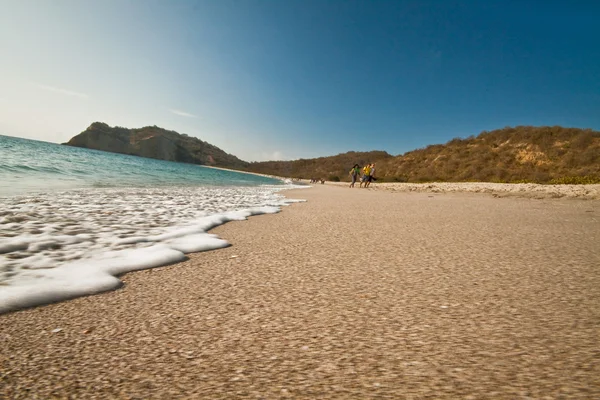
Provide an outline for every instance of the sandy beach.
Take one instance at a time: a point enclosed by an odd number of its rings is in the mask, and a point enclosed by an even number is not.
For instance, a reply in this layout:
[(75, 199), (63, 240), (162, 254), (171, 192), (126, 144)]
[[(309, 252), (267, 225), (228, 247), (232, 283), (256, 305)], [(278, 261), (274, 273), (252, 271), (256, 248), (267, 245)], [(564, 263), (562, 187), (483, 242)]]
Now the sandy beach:
[(544, 196), (505, 197), (481, 193), (350, 189), (333, 185), (316, 185), (310, 189), (285, 192), (287, 196), (308, 201), (286, 207), (279, 214), (257, 216), (245, 221), (228, 223), (211, 231), (232, 244), (230, 248), (191, 255), (188, 261), (166, 267), (126, 274), (123, 289), (0, 316), (0, 399), (89, 398), (158, 399), (177, 398), (222, 399), (240, 398), (265, 399), (291, 398), (474, 399), (600, 398), (600, 201)]
[[(592, 200), (600, 200), (600, 184), (578, 185), (556, 185), (528, 183), (514, 184), (479, 182), (443, 182), (421, 183), (404, 183), (386, 182), (384, 183), (374, 182), (369, 189), (378, 190), (386, 190), (396, 192), (452, 193), (480, 193), (489, 194), (495, 197), (518, 197), (534, 199), (541, 199), (562, 198)], [(347, 187), (349, 183), (343, 182), (328, 182), (328, 184)]]

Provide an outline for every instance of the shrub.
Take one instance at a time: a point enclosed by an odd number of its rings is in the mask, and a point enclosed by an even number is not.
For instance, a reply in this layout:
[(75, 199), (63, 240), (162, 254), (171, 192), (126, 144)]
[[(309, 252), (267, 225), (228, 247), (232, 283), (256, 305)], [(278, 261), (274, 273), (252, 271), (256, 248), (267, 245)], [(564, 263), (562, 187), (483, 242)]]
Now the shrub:
[(552, 184), (600, 184), (600, 177), (596, 176), (568, 176), (562, 177), (552, 179), (549, 183)]

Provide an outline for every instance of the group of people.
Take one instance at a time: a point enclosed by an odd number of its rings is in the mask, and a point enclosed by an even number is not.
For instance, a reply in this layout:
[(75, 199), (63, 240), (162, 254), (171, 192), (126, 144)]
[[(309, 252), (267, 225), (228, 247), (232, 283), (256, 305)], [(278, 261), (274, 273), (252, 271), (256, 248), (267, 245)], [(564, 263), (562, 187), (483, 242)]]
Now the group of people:
[[(363, 187), (368, 188), (372, 181), (376, 180), (375, 175), (375, 163), (365, 165), (362, 169), (362, 178), (361, 176), (359, 187)], [(350, 188), (353, 188), (357, 180), (361, 174), (361, 169), (359, 165), (355, 164), (352, 168), (349, 173), (351, 177), (351, 181)]]

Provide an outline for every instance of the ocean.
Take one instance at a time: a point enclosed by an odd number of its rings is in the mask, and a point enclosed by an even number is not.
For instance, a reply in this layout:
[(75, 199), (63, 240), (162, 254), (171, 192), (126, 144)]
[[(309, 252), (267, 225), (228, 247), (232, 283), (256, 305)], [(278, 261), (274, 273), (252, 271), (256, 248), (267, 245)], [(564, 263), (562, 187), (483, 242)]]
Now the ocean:
[(185, 260), (188, 253), (210, 250), (229, 246), (228, 242), (207, 231), (228, 221), (245, 219), (253, 215), (279, 212), (282, 207), (301, 200), (287, 199), (281, 194), (282, 190), (302, 187), (285, 180), (188, 164), (164, 161), (73, 147), (0, 135), (0, 313), (118, 288), (122, 283), (117, 276), (130, 271), (157, 267)]

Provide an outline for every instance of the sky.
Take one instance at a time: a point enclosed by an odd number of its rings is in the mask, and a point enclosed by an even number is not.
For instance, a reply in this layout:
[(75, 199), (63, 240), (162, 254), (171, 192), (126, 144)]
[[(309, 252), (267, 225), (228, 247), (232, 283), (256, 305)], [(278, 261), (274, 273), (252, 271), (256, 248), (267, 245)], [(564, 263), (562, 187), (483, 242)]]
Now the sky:
[(394, 155), (490, 130), (519, 125), (558, 125), (600, 130), (600, 1), (510, 0), (335, 1), (319, 0), (214, 0), (208, 1), (160, 0), (0, 0), (0, 134), (60, 143), (83, 131), (94, 121), (131, 128), (155, 125), (202, 139), (248, 161), (299, 159), (333, 155), (349, 151), (385, 150)]

